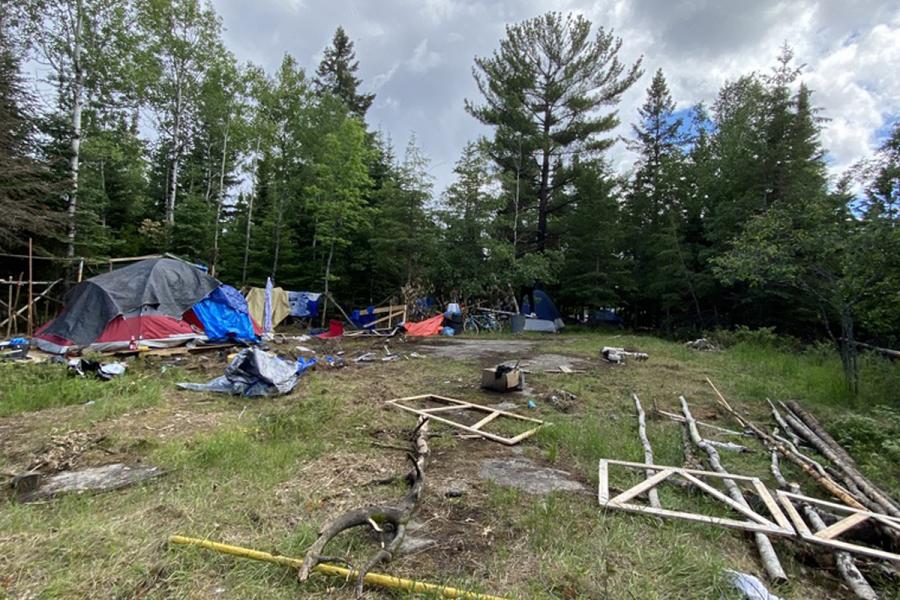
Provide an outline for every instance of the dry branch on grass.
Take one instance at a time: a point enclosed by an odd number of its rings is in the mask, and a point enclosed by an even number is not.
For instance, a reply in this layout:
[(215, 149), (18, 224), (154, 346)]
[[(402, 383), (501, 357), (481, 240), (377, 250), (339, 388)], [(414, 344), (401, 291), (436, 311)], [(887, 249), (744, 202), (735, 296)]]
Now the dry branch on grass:
[[(753, 534), (765, 570), (770, 579), (778, 581), (787, 581), (787, 576), (768, 537), (761, 533), (757, 532)], [(692, 441), (707, 454), (710, 464), (714, 470), (720, 473), (727, 473), (726, 469), (722, 466), (719, 455), (715, 447), (709, 444), (700, 436), (699, 431), (684, 397), (680, 397), (682, 409)], [(735, 482), (729, 479), (723, 479), (723, 483), (729, 495), (734, 501), (743, 506), (750, 508), (740, 489)]]
[[(631, 394), (634, 401), (637, 413), (638, 421), (638, 430), (639, 436), (644, 452), (644, 462), (649, 465), (654, 464), (653, 451), (646, 432), (646, 425), (645, 414), (638, 396), (634, 393)], [(650, 504), (653, 508), (661, 508), (657, 490), (652, 487), (648, 492), (648, 496)], [(654, 475), (653, 470), (647, 470), (646, 474), (648, 478)]]
[(356, 586), (357, 597), (361, 596), (366, 573), (380, 563), (392, 560), (405, 537), (407, 525), (415, 513), (425, 485), (425, 467), (430, 452), (427, 441), (429, 426), (428, 418), (420, 417), (412, 435), (416, 455), (408, 454), (413, 466), (405, 477), (411, 487), (400, 503), (365, 507), (347, 512), (334, 519), (321, 531), (319, 537), (308, 550), (298, 574), (299, 581), (306, 581), (315, 566), (321, 562), (336, 562), (349, 564), (345, 559), (325, 556), (322, 553), (326, 545), (341, 532), (359, 526), (370, 526), (380, 539), (380, 548), (358, 572)]

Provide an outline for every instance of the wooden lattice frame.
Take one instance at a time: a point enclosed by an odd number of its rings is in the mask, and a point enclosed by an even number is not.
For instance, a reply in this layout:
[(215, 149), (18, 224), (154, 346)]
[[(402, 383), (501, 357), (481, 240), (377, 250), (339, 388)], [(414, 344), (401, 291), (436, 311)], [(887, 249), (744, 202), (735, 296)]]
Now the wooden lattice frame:
[[(858, 509), (841, 504), (779, 490), (777, 496), (784, 508), (800, 537), (807, 542), (881, 559), (900, 562), (900, 554), (893, 553), (837, 539), (841, 535), (864, 522), (871, 519), (886, 527), (900, 531), (900, 518)], [(833, 511), (846, 514), (846, 516), (818, 532), (813, 533), (795, 506), (795, 502), (806, 503)]]
[[(769, 491), (759, 478), (698, 470), (607, 459), (600, 459), (598, 469), (598, 501), (601, 506), (636, 513), (680, 519), (778, 536), (794, 536), (796, 532)], [(632, 499), (654, 488), (672, 476), (677, 476), (746, 517), (746, 521), (654, 507), (629, 503)], [(699, 477), (706, 477), (744, 482), (750, 484), (768, 509), (771, 518), (762, 515), (738, 503), (723, 492), (702, 481)], [(643, 472), (649, 470), (655, 473), (634, 486), (611, 498), (609, 490), (609, 465), (615, 465)]]
[[(510, 412), (451, 398), (435, 395), (428, 394), (388, 400), (387, 404), (430, 419), (505, 445), (515, 445), (537, 432), (545, 423), (541, 420), (516, 414)], [(499, 417), (505, 417), (521, 421), (536, 423), (535, 427), (510, 438), (481, 430), (483, 427)], [(460, 410), (472, 410), (488, 414), (474, 425), (465, 425), (442, 416), (441, 413)], [(437, 407), (423, 409), (407, 405), (406, 403), (426, 400), (441, 403), (446, 405)]]

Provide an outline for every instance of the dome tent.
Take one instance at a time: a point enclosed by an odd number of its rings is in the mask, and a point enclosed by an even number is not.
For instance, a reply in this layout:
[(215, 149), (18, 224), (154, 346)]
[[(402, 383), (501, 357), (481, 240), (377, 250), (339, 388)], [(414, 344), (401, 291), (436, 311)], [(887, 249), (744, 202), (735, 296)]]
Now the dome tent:
[[(66, 296), (63, 311), (57, 318), (38, 330), (34, 338), (39, 348), (51, 352), (62, 353), (75, 348), (88, 348), (101, 351), (127, 348), (132, 339), (140, 339), (143, 345), (153, 347), (175, 346), (191, 340), (207, 338), (206, 331), (232, 331), (235, 338), (244, 339), (253, 329), (245, 304), (242, 313), (224, 301), (224, 294), (212, 294), (223, 285), (212, 277), (186, 262), (168, 258), (156, 258), (141, 261), (111, 272), (91, 278), (73, 287)], [(225, 316), (245, 326), (239, 328), (219, 326)], [(209, 310), (210, 304), (207, 300), (215, 302), (216, 310)], [(233, 294), (228, 294), (228, 300), (233, 302)], [(205, 309), (194, 312), (194, 306)]]

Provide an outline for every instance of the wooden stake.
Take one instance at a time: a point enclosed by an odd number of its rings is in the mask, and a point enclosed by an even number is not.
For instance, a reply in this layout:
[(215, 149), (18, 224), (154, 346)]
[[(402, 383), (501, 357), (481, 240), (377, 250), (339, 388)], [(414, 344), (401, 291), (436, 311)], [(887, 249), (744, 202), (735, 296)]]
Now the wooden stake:
[(12, 284), (10, 281), (8, 289), (8, 306), (7, 304), (8, 312), (7, 327), (6, 334), (6, 338), (11, 338), (11, 331), (13, 316), (13, 291)]
[(32, 238), (29, 238), (28, 255), (28, 299), (27, 322), (27, 333), (28, 337), (31, 337), (33, 332), (33, 245)]

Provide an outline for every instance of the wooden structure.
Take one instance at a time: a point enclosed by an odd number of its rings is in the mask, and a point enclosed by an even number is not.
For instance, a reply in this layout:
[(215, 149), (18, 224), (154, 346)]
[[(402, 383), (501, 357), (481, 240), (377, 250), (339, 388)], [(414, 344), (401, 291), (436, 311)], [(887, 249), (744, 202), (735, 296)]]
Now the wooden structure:
[[(608, 459), (600, 459), (598, 469), (599, 482), (598, 489), (598, 501), (601, 506), (629, 512), (674, 518), (772, 535), (795, 536), (795, 530), (761, 480), (755, 477), (649, 464)], [(746, 518), (742, 520), (726, 517), (717, 517), (690, 512), (673, 510), (632, 503), (633, 498), (650, 491), (665, 481), (677, 477), (724, 504)], [(769, 515), (765, 516), (739, 503), (721, 491), (703, 481), (700, 477), (730, 480), (749, 484), (767, 507)], [(615, 496), (610, 498), (609, 481), (609, 465), (615, 465), (638, 471), (655, 471), (653, 475)]]
[[(505, 445), (514, 445), (531, 436), (541, 428), (545, 423), (541, 420), (456, 399), (440, 396), (428, 394), (389, 400), (387, 404), (406, 411), (461, 430)], [(484, 431), (484, 426), (501, 417), (522, 422), (536, 424), (532, 428), (512, 437), (505, 437), (501, 435)], [(471, 425), (466, 425), (446, 417), (447, 413), (458, 413), (465, 411), (472, 411), (486, 414), (483, 418)], [(410, 405), (417, 402), (422, 403), (427, 401), (440, 404), (440, 406), (429, 408), (420, 408)]]
[[(881, 559), (900, 562), (900, 555), (871, 547), (838, 539), (842, 535), (866, 521), (871, 520), (889, 529), (900, 532), (900, 518), (859, 509), (794, 493), (778, 490), (777, 496), (791, 520), (796, 532), (804, 541), (838, 550), (842, 550)], [(795, 506), (796, 502), (805, 503), (842, 514), (843, 518), (825, 528), (813, 533)]]

